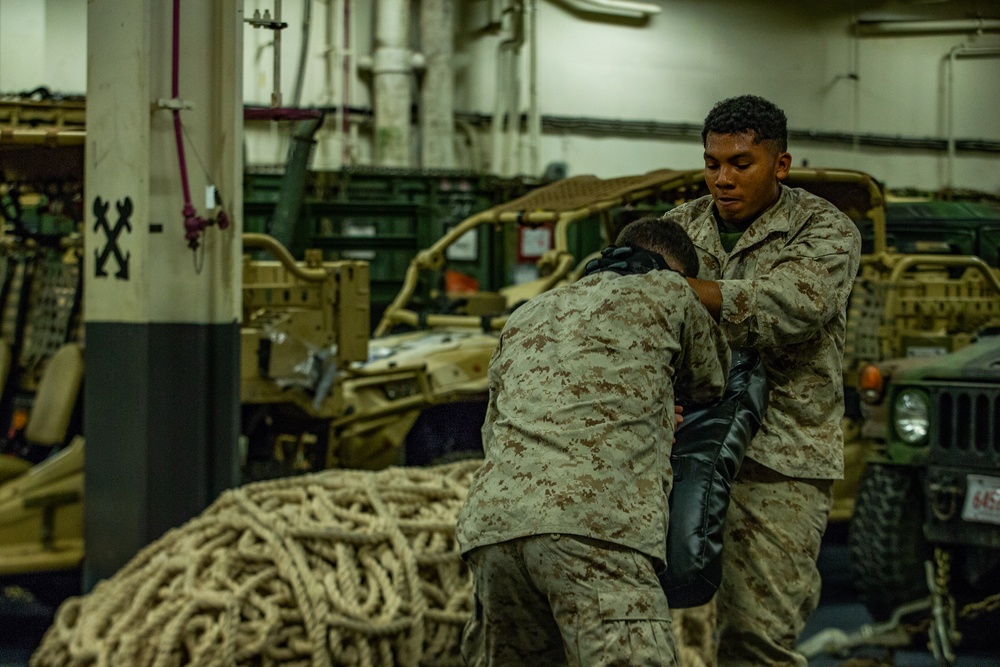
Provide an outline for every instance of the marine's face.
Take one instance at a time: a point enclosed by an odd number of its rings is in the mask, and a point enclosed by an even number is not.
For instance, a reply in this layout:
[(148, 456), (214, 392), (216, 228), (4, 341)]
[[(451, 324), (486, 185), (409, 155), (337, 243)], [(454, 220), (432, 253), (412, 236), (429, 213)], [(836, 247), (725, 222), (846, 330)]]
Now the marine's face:
[(704, 157), (705, 167), (705, 179), (713, 198), (719, 217), (728, 222), (748, 224), (778, 200), (780, 194), (779, 181), (787, 176), (790, 165), (791, 157), (788, 153), (777, 152), (769, 142), (754, 143), (752, 133), (723, 134), (711, 132), (706, 136)]

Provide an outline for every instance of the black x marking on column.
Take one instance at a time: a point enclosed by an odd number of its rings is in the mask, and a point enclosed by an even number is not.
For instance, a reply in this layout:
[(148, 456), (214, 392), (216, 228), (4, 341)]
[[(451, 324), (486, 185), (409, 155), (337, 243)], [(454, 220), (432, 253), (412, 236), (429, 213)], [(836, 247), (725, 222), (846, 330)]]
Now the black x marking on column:
[(104, 268), (109, 258), (113, 254), (118, 265), (118, 271), (114, 274), (116, 278), (128, 281), (130, 252), (123, 255), (118, 243), (118, 238), (123, 228), (131, 233), (132, 227), (129, 219), (133, 211), (133, 206), (130, 197), (126, 197), (123, 202), (115, 202), (118, 213), (118, 219), (113, 228), (108, 224), (107, 213), (111, 202), (104, 202), (100, 197), (96, 197), (93, 206), (93, 211), (96, 217), (94, 232), (103, 229), (107, 241), (102, 251), (94, 250), (95, 262), (95, 277), (107, 277), (108, 275)]

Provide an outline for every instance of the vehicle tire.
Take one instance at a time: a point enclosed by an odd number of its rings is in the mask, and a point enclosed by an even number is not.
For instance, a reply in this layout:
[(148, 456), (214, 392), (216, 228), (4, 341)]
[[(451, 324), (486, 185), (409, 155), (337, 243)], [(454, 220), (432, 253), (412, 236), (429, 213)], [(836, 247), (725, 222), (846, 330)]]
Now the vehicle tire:
[(482, 461), (484, 457), (483, 451), (468, 450), (466, 451), (457, 451), (442, 455), (431, 461), (427, 466), (435, 466), (475, 460)]
[(931, 550), (923, 535), (924, 511), (921, 482), (917, 471), (909, 467), (870, 462), (863, 475), (848, 535), (852, 577), (860, 599), (876, 620), (886, 620), (899, 605), (928, 596), (924, 563), (930, 556)]
[(486, 400), (471, 400), (433, 406), (423, 410), (405, 439), (405, 463), (410, 466), (429, 466), (483, 456), (481, 433), (486, 411)]
[(0, 585), (15, 585), (27, 590), (38, 603), (48, 608), (53, 614), (63, 602), (70, 597), (78, 596), (83, 593), (83, 575), (82, 568), (77, 568), (48, 572), (30, 573), (1, 578)]

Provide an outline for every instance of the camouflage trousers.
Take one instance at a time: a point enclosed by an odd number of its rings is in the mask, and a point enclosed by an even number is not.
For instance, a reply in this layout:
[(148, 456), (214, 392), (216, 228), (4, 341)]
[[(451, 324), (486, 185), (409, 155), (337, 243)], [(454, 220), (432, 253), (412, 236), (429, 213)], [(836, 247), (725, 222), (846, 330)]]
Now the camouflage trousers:
[(552, 667), (675, 666), (677, 657), (667, 600), (655, 574), (652, 559), (634, 550), (609, 543), (576, 536), (551, 534), (516, 539), (475, 549), (468, 556), (474, 585), (475, 611), (462, 636), (462, 653), (468, 666)]
[(810, 480), (789, 478), (750, 460), (745, 460), (731, 491), (730, 505), (726, 519), (722, 582), (717, 594), (718, 650), (718, 667), (807, 666), (807, 661), (794, 648), (808, 617), (818, 604), (821, 582), (816, 563), (832, 500), (830, 480)]

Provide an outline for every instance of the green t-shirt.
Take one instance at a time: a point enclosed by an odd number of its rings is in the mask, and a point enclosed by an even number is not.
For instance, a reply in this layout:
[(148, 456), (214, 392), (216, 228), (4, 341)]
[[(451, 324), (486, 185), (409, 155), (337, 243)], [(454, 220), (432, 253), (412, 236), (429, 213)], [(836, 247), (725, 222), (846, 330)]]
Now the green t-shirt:
[(717, 216), (715, 218), (717, 224), (721, 242), (727, 253), (731, 253), (736, 244), (746, 230), (746, 227), (738, 227), (728, 223)]

